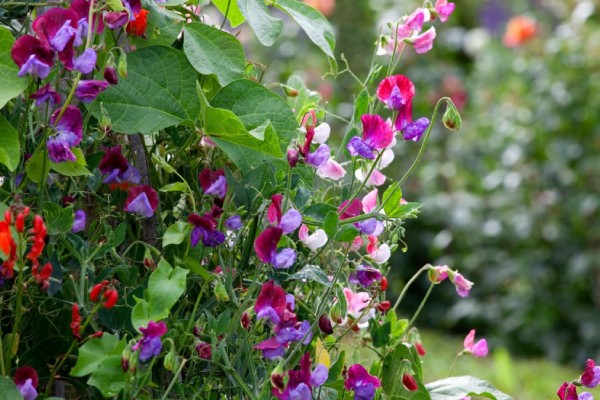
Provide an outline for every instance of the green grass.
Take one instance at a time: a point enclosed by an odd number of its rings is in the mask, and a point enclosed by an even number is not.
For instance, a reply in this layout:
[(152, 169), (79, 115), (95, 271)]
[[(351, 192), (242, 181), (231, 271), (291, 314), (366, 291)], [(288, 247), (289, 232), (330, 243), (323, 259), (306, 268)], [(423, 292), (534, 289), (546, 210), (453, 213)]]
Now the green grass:
[[(488, 343), (490, 354), (484, 358), (477, 358), (465, 355), (458, 358), (450, 370), (457, 353), (463, 349), (462, 338), (441, 335), (430, 331), (420, 332), (423, 343), (427, 351), (427, 355), (423, 358), (424, 382), (429, 382), (449, 376), (472, 375), (490, 381), (499, 389), (510, 395), (516, 400), (534, 400), (557, 399), (556, 391), (563, 382), (578, 378), (582, 371), (573, 367), (561, 365), (542, 359), (522, 359), (510, 354), (503, 348), (495, 348), (493, 343)], [(600, 388), (587, 390), (597, 398), (600, 397)]]

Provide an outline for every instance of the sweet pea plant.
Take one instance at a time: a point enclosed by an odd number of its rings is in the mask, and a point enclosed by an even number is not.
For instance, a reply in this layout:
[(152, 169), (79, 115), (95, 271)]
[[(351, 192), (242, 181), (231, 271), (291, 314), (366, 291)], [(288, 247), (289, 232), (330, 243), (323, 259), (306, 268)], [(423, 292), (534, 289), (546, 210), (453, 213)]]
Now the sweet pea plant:
[[(402, 244), (404, 220), (418, 216), (419, 204), (404, 201), (401, 187), (420, 160), (440, 107), (446, 106), (441, 120), (448, 129), (460, 129), (460, 117), (450, 98), (440, 98), (430, 118), (413, 116), (412, 101), (418, 94), (410, 78), (395, 71), (404, 52), (425, 53), (432, 48), (436, 34), (434, 24), (446, 22), (455, 6), (444, 0), (429, 2), (393, 24), (378, 44), (382, 65), (377, 57), (356, 98), (344, 137), (330, 139), (329, 113), (319, 96), (294, 75), (285, 83), (261, 83), (264, 65), (248, 60), (235, 32), (244, 21), (264, 46), (275, 45), (284, 23), (297, 23), (329, 60), (332, 75), (337, 73), (334, 32), (320, 12), (297, 0), (212, 1), (225, 17), (220, 27), (209, 24), (198, 1), (76, 0), (56, 3), (4, 2), (11, 24), (0, 27), (1, 103), (2, 220), (0, 224), (1, 300), (0, 391), (16, 399), (54, 398), (185, 399), (460, 399), (474, 394), (497, 400), (510, 398), (489, 384), (472, 377), (454, 377), (425, 385), (421, 360), (426, 352), (414, 324), (432, 288), (446, 280), (453, 283), (459, 296), (468, 296), (473, 283), (448, 266), (425, 265), (405, 284), (393, 306), (386, 297), (390, 255)], [(421, 142), (414, 162), (399, 181), (391, 182), (382, 172), (394, 159), (394, 146), (408, 146)], [(431, 286), (416, 314), (400, 319), (404, 294), (426, 272)], [(487, 355), (487, 342), (470, 331), (461, 354)], [(222, 29), (228, 19), (231, 32)]]

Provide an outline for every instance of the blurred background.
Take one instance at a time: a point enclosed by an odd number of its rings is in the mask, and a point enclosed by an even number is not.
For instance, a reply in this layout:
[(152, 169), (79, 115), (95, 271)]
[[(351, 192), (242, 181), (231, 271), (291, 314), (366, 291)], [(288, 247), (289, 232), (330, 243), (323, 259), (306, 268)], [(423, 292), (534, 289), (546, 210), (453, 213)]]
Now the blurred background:
[[(463, 127), (459, 133), (450, 133), (437, 123), (424, 159), (404, 187), (404, 198), (426, 204), (419, 219), (406, 222), (408, 251), (393, 258), (390, 292), (397, 294), (401, 286), (418, 268), (429, 262), (456, 268), (476, 284), (468, 299), (460, 299), (450, 284), (437, 287), (417, 324), (426, 329), (424, 344), (438, 350), (439, 377), (446, 376), (455, 353), (461, 349), (461, 339), (472, 327), (487, 338), (493, 353), (488, 361), (480, 361), (484, 371), (502, 387), (523, 399), (550, 398), (563, 380), (576, 379), (587, 357), (600, 361), (600, 215), (600, 5), (588, 0), (456, 0), (456, 11), (445, 24), (436, 23), (437, 36), (433, 51), (417, 57), (412, 50), (406, 51), (397, 73), (408, 75), (416, 84), (414, 117), (430, 116), (435, 103), (440, 96), (451, 96), (463, 115)], [(347, 72), (336, 79), (321, 76), (329, 68), (323, 55), (297, 30), (296, 24), (284, 24), (285, 34), (273, 48), (251, 47), (258, 60), (268, 60), (264, 80), (285, 82), (291, 74), (300, 75), (311, 89), (318, 91), (327, 103), (328, 110), (347, 119), (352, 115), (352, 100), (361, 88)], [(421, 5), (421, 1), (353, 0), (305, 0), (325, 13), (336, 29), (338, 55), (344, 54), (353, 72), (363, 80), (369, 69), (379, 33), (389, 33), (386, 26)], [(383, 172), (398, 179), (415, 157), (419, 144), (408, 142), (398, 145), (396, 164)], [(424, 278), (412, 291), (401, 312), (414, 312), (429, 284)], [(342, 137), (344, 124), (332, 117), (327, 117), (335, 132)], [(375, 60), (384, 65), (389, 59), (382, 55)], [(248, 46), (252, 46), (252, 36), (248, 33)]]

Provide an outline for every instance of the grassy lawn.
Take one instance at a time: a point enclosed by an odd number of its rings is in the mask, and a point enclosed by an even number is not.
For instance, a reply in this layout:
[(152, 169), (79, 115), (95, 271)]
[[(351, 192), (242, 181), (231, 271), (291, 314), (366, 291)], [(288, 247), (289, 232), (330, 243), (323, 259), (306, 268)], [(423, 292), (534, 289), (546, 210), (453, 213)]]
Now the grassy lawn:
[[(576, 379), (582, 371), (572, 366), (559, 365), (543, 359), (521, 359), (515, 354), (509, 355), (505, 349), (494, 347), (493, 343), (488, 343), (490, 354), (485, 358), (477, 358), (470, 356), (462, 356), (455, 362), (450, 375), (454, 376), (471, 375), (490, 381), (501, 390), (510, 395), (516, 400), (534, 400), (557, 399), (556, 390), (566, 380)], [(428, 354), (423, 358), (424, 366), (425, 381), (428, 382), (447, 377), (455, 356), (462, 348), (462, 338), (441, 335), (437, 333), (424, 331), (420, 334)], [(600, 387), (589, 390), (596, 398), (600, 398)]]

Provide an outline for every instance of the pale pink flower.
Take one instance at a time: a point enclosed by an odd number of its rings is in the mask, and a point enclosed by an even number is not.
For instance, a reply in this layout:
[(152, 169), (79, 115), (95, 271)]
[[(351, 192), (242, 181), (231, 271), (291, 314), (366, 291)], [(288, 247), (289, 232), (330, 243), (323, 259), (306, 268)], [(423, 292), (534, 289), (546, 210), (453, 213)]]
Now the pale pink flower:
[(488, 349), (486, 339), (481, 339), (474, 344), (475, 332), (476, 332), (473, 328), (469, 333), (464, 340), (464, 348), (463, 352), (474, 355), (476, 357), (485, 357), (488, 353)]
[(435, 10), (439, 17), (441, 22), (446, 22), (448, 18), (453, 12), (455, 8), (455, 4), (454, 3), (450, 3), (449, 4), (447, 0), (437, 0), (435, 4)]
[(380, 264), (387, 262), (391, 255), (391, 251), (390, 247), (386, 244), (378, 245), (378, 240), (376, 236), (368, 236), (369, 243), (367, 246), (367, 251), (370, 257), (375, 263)]
[(328, 123), (324, 122), (314, 128), (314, 133), (313, 142), (321, 144), (325, 143), (328, 139), (330, 135), (331, 129), (330, 125)]
[(377, 205), (377, 201), (378, 191), (376, 188), (363, 197), (362, 201), (363, 211), (365, 214), (370, 213)]
[(314, 251), (319, 248), (325, 245), (328, 239), (327, 235), (323, 229), (317, 229), (313, 234), (309, 235), (308, 232), (308, 227), (304, 224), (302, 224), (299, 230), (299, 238), (303, 243), (307, 247)]
[(467, 297), (474, 283), (464, 278), (461, 273), (457, 273), (451, 275), (451, 278), (456, 288), (457, 293), (461, 297)]
[(436, 32), (435, 27), (430, 27), (428, 30), (414, 37), (410, 40), (417, 54), (423, 54), (427, 52), (432, 49), (434, 40), (436, 36)]
[(331, 158), (316, 170), (318, 176), (322, 178), (326, 178), (334, 180), (338, 180), (344, 177), (346, 173), (345, 169), (337, 162)]
[(344, 288), (343, 292), (345, 296), (347, 304), (347, 315), (352, 316), (357, 322), (357, 326), (360, 328), (364, 328), (368, 326), (368, 321), (375, 316), (375, 310), (371, 308), (361, 317), (365, 309), (372, 300), (368, 292), (359, 292), (355, 293), (349, 288)]

